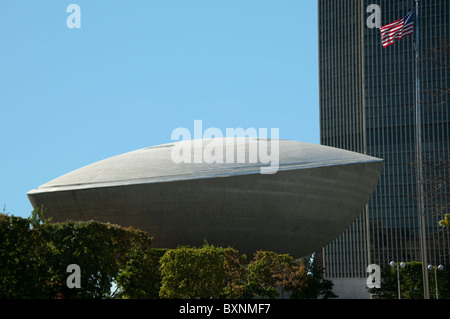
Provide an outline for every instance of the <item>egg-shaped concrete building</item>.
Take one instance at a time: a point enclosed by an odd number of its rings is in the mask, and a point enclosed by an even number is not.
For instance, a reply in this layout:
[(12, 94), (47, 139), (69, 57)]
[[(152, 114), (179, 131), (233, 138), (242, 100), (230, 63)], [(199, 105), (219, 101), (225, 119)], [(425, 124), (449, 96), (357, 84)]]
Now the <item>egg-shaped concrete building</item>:
[[(302, 257), (314, 252), (336, 238), (355, 220), (371, 197), (379, 178), (383, 163), (380, 159), (340, 149), (294, 141), (253, 138), (224, 138), (176, 142), (142, 149), (112, 157), (75, 170), (38, 187), (27, 194), (34, 207), (43, 205), (47, 210), (47, 216), (56, 222), (70, 220), (94, 220), (139, 228), (149, 233), (154, 238), (153, 247), (175, 248), (180, 245), (199, 246), (206, 241), (211, 244), (224, 247), (231, 246), (248, 255), (259, 249), (291, 254), (296, 257)], [(272, 170), (269, 174), (262, 171), (270, 166)], [(267, 154), (272, 156), (269, 164)]]

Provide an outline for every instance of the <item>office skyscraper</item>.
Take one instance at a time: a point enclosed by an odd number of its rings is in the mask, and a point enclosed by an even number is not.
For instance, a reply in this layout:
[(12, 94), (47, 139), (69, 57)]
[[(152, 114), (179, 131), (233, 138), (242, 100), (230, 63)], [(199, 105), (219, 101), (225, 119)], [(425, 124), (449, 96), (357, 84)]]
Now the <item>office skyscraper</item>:
[[(367, 207), (349, 229), (338, 238), (323, 249), (323, 261), (327, 278), (333, 279), (338, 293), (343, 297), (357, 297), (365, 294), (366, 267), (370, 264), (388, 265), (390, 261), (420, 261), (419, 236), (419, 216), (417, 203), (416, 166), (415, 105), (416, 80), (415, 73), (415, 35), (409, 35), (386, 48), (382, 47), (380, 27), (403, 17), (416, 6), (413, 0), (318, 0), (319, 40), (320, 124), (322, 144), (359, 152), (385, 159), (385, 165), (378, 185)], [(449, 52), (444, 52), (443, 47), (450, 45), (450, 0), (421, 0), (419, 6), (420, 58), (422, 141), (425, 189), (435, 194), (434, 199), (427, 196), (425, 224), (428, 262), (435, 265), (450, 263), (450, 231), (439, 226), (438, 221), (446, 210), (450, 189), (448, 182), (448, 166), (432, 167), (450, 160), (450, 137), (449, 133), (450, 115), (450, 93), (444, 89), (450, 89)]]

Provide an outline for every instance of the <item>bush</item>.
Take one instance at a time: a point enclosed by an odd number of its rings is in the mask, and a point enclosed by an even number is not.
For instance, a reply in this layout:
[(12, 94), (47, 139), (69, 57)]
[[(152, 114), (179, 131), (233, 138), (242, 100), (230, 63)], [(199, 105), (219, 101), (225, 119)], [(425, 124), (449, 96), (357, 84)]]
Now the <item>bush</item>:
[[(0, 298), (110, 298), (110, 290), (115, 279), (133, 256), (136, 251), (150, 249), (151, 239), (146, 233), (136, 229), (92, 221), (82, 222), (49, 223), (43, 219), (42, 212), (34, 211), (29, 219), (0, 214)], [(81, 270), (81, 289), (71, 289), (65, 284), (68, 276), (67, 266), (71, 264), (77, 264)]]

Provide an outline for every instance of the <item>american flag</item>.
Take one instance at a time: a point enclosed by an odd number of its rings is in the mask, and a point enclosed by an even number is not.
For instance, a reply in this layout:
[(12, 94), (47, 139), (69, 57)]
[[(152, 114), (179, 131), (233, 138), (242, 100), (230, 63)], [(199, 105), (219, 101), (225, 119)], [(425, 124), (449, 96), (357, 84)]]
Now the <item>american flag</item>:
[(414, 10), (411, 10), (406, 16), (391, 23), (381, 27), (381, 36), (382, 44), (384, 48), (394, 43), (394, 41), (402, 38), (413, 33), (414, 33)]

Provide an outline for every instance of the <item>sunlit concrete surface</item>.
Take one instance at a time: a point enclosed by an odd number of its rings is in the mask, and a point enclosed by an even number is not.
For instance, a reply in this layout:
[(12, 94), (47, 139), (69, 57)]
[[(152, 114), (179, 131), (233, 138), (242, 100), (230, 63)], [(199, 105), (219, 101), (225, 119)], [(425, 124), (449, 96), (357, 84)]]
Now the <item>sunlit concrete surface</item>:
[[(358, 216), (370, 198), (377, 184), (383, 163), (380, 159), (340, 149), (294, 141), (251, 138), (228, 138), (218, 141), (228, 145), (233, 142), (236, 157), (239, 150), (244, 148), (247, 160), (243, 163), (227, 163), (225, 145), (222, 163), (174, 163), (172, 150), (184, 147), (188, 143), (192, 153), (203, 152), (212, 145), (210, 140), (185, 141), (145, 148), (106, 159), (70, 172), (28, 192), (28, 196), (33, 206), (44, 206), (54, 222), (70, 220), (94, 220), (139, 228), (148, 232), (154, 238), (153, 247), (175, 248), (180, 245), (201, 245), (205, 242), (219, 246), (231, 246), (243, 253), (251, 254), (259, 249), (291, 254), (296, 257), (305, 256), (321, 248), (341, 234)], [(270, 163), (258, 161), (252, 164), (248, 159), (253, 146), (266, 141), (269, 152), (278, 150), (278, 168), (275, 174), (261, 174), (261, 167), (268, 167)]]

